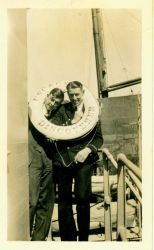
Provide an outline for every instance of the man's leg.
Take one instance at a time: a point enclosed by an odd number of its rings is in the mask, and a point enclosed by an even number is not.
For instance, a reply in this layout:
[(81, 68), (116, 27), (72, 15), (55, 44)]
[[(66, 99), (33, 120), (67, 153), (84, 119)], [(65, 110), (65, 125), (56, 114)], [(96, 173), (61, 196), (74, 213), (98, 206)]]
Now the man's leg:
[(90, 220), (90, 205), (91, 185), (91, 180), (92, 170), (92, 166), (88, 165), (84, 165), (84, 166), (80, 168), (80, 167), (76, 170), (75, 183), (75, 193), (77, 204), (77, 218), (79, 233), (79, 241), (88, 241), (89, 232)]
[(42, 162), (41, 153), (33, 148), (34, 147), (30, 147), (29, 150), (29, 207), (30, 225), (30, 235), (32, 235), (33, 228), (34, 224), (35, 212), (36, 214), (38, 200), (39, 198), (40, 186), (42, 171), (43, 167)]
[(58, 197), (59, 195), (58, 204), (58, 208), (59, 224), (60, 236), (62, 241), (75, 241), (77, 240), (77, 236), (76, 227), (73, 215), (72, 204), (72, 173), (71, 169), (65, 168), (61, 166), (55, 166), (55, 170), (57, 179), (58, 187)]
[(53, 177), (52, 164), (51, 160), (47, 157), (46, 153), (42, 150), (41, 154), (43, 166), (43, 169), (41, 177), (41, 182), (39, 196), (36, 213), (35, 216), (35, 226), (34, 231), (32, 237), (32, 241), (44, 241), (48, 235), (50, 227), (51, 222), (51, 218), (53, 210), (54, 202), (54, 190)]

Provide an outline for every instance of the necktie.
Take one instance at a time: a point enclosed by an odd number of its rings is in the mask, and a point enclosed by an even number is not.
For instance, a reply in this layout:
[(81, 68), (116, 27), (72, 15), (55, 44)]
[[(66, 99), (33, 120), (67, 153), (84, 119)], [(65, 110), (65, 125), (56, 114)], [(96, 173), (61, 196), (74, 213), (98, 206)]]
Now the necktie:
[(82, 108), (77, 109), (77, 107), (74, 107), (75, 111), (74, 116), (71, 122), (73, 124), (74, 124), (81, 120), (81, 119), (83, 115), (83, 113)]

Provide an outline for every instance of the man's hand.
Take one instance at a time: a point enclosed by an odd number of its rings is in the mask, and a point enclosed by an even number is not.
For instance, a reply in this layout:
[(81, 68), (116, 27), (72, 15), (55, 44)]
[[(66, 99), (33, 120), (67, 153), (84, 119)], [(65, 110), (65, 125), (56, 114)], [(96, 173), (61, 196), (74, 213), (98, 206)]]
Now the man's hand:
[(88, 156), (91, 152), (91, 149), (87, 147), (83, 149), (77, 153), (75, 157), (75, 161), (78, 162), (82, 163), (86, 160)]
[(53, 143), (53, 140), (52, 139), (45, 136), (46, 140), (51, 143)]

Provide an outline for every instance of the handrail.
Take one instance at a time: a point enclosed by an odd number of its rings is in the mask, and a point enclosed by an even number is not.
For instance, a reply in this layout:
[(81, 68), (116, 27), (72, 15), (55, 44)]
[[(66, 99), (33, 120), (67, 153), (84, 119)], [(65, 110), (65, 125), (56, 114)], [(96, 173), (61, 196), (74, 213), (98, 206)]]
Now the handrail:
[(125, 169), (121, 161), (119, 161), (118, 164), (118, 179), (117, 196), (117, 239), (119, 239), (120, 234), (120, 230), (121, 228), (125, 228), (126, 231), (126, 196), (125, 191), (126, 193), (125, 184)]
[(112, 239), (112, 233), (111, 216), (111, 202), (110, 190), (109, 179), (109, 171), (108, 162), (108, 158), (103, 150), (102, 149), (104, 164), (104, 216), (105, 232), (105, 240), (107, 241), (111, 241)]
[(140, 167), (138, 167), (129, 160), (127, 158), (124, 154), (120, 153), (119, 155), (118, 153), (117, 160), (117, 161), (121, 161), (125, 164), (127, 168), (133, 172), (141, 181), (142, 179), (141, 169), (138, 168)]
[[(109, 151), (107, 148), (103, 148), (102, 151), (107, 157), (111, 162), (116, 169), (118, 168), (118, 165), (113, 156)], [(129, 170), (127, 170), (128, 173), (131, 178), (139, 190), (141, 194), (142, 191), (141, 186), (140, 180), (139, 182), (138, 178), (134, 175), (136, 174), (134, 174)], [(132, 164), (134, 165), (133, 162)], [(135, 166), (137, 167), (136, 164)]]
[(142, 203), (142, 199), (138, 192), (136, 191), (132, 184), (127, 177), (125, 177), (125, 181), (130, 188), (132, 192), (133, 192), (137, 199), (140, 203), (141, 205)]
[[(142, 177), (141, 173), (141, 169), (129, 160), (127, 158), (124, 154), (120, 153), (117, 157), (117, 163), (115, 160), (113, 156), (106, 147), (100, 150), (103, 154), (104, 164), (104, 191), (105, 203), (107, 204), (107, 208), (104, 212), (107, 219), (108, 217), (108, 225), (106, 221), (105, 226), (105, 230), (107, 235), (107, 239), (105, 240), (111, 240), (111, 234), (112, 236), (111, 227), (111, 217), (110, 204), (109, 183), (109, 174), (108, 161), (109, 159), (113, 166), (117, 169), (118, 173), (118, 177), (117, 198), (117, 240), (127, 240), (126, 233), (126, 192), (126, 184), (127, 184), (136, 197), (140, 204), (142, 204), (141, 193), (142, 195), (141, 183)], [(134, 183), (137, 189), (136, 190), (129, 179), (125, 174), (125, 170), (127, 167), (127, 171), (128, 175)]]
[(114, 158), (107, 148), (103, 148), (102, 151), (107, 157), (111, 162), (116, 169), (118, 168), (118, 165)]
[[(118, 162), (118, 201), (118, 212), (117, 217), (118, 215), (117, 226), (117, 239), (120, 235), (120, 229), (121, 227), (125, 227), (126, 220), (125, 213), (125, 199), (126, 201), (125, 192), (125, 182), (129, 186), (135, 195), (135, 196), (139, 201), (141, 205), (142, 201), (141, 203), (141, 198), (140, 196), (133, 187), (131, 183), (125, 175), (125, 168), (127, 168), (132, 171), (133, 174), (130, 176), (134, 177), (135, 174), (135, 176), (134, 180), (136, 181), (136, 178), (139, 178), (140, 182), (142, 180), (141, 171), (138, 167), (129, 160), (127, 158), (124, 154), (118, 154), (117, 158)], [(135, 183), (138, 184), (138, 182)], [(121, 210), (120, 208), (121, 205)], [(120, 191), (121, 189), (121, 193)]]
[(121, 240), (123, 241), (127, 241), (126, 232), (126, 231), (125, 227), (120, 227), (119, 230), (119, 235)]
[(127, 170), (128, 173), (131, 178), (138, 189), (141, 195), (142, 192), (142, 189), (140, 180), (129, 170)]

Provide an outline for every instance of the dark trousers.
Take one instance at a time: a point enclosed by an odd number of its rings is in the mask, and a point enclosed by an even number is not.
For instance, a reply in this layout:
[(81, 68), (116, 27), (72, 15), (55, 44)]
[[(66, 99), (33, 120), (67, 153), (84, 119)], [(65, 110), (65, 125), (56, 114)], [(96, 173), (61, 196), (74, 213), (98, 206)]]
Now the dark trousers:
[(58, 206), (59, 226), (61, 241), (77, 241), (77, 233), (72, 207), (72, 185), (73, 177), (75, 185), (74, 189), (76, 201), (77, 207), (76, 205), (77, 215), (77, 221), (79, 233), (79, 241), (88, 241), (89, 230), (90, 222), (90, 206), (91, 184), (92, 166), (90, 165), (78, 166), (80, 165), (76, 165), (70, 168), (66, 168), (61, 166), (54, 167), (56, 174), (57, 181), (58, 185), (58, 198), (59, 196)]
[(29, 166), (29, 206), (30, 212), (29, 210), (30, 218), (30, 234), (32, 238), (30, 239), (33, 241), (44, 241), (48, 235), (49, 229), (50, 229), (51, 219), (54, 203), (54, 193), (53, 174), (52, 163), (50, 159), (47, 156), (44, 150), (36, 147), (30, 147), (29, 154), (30, 163)]

